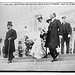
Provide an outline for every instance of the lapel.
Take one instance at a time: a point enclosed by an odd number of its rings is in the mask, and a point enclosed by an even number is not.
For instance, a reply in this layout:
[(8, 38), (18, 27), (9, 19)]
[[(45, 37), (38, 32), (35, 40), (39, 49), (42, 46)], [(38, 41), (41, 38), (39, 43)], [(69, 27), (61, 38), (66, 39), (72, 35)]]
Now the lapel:
[(7, 33), (11, 33), (12, 29), (7, 32)]
[(62, 25), (63, 29), (66, 29), (67, 25), (66, 21), (64, 25), (62, 22)]
[(56, 20), (55, 18), (53, 22), (51, 22), (50, 26), (51, 30), (53, 26), (56, 21)]

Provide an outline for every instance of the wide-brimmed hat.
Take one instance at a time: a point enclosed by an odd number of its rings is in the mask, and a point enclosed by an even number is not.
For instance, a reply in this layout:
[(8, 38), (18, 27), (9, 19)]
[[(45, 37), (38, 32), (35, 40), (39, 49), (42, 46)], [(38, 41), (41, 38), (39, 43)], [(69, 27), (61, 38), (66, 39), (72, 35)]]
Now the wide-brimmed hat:
[(43, 19), (42, 15), (40, 14), (36, 15), (35, 14), (36, 19), (41, 19), (39, 18)]
[(62, 19), (66, 19), (66, 16), (63, 16)]
[(7, 24), (7, 26), (13, 26), (11, 21), (8, 21)]
[(51, 19), (47, 19), (46, 22), (48, 23), (53, 20)]

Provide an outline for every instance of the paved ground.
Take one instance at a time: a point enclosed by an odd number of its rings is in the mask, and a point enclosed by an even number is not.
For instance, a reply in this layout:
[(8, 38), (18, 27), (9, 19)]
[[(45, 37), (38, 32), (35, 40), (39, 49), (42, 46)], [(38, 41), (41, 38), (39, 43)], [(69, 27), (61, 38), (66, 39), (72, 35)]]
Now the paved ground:
[(17, 58), (13, 59), (13, 63), (8, 64), (7, 61), (7, 59), (5, 59), (2, 57), (0, 57), (0, 71), (75, 71), (75, 54), (70, 54), (66, 55), (59, 55), (61, 56), (57, 59), (59, 60), (52, 63), (51, 60), (52, 60), (51, 56), (48, 56), (47, 60), (46, 58), (41, 59), (37, 59), (37, 60), (31, 57), (25, 57), (21, 58), (15, 57)]

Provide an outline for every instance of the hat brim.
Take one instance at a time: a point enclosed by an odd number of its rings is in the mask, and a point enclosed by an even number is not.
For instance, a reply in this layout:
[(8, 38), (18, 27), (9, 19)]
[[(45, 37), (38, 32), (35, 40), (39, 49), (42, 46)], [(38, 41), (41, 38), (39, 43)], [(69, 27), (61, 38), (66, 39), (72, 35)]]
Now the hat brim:
[(46, 21), (48, 24), (51, 20), (52, 19), (47, 19)]
[(66, 19), (65, 15), (63, 18), (62, 16), (62, 19)]
[(14, 26), (12, 25), (6, 25), (9, 26)]

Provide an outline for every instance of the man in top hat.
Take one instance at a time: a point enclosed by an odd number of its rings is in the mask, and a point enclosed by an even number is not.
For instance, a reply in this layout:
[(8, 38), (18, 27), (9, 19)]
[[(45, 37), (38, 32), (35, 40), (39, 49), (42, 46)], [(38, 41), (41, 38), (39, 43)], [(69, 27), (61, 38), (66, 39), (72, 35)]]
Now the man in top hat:
[[(60, 39), (61, 37), (62, 39), (62, 33), (61, 22), (60, 21), (56, 19), (56, 13), (52, 13), (50, 16), (51, 19), (48, 19), (47, 21), (49, 24), (47, 37), (45, 45), (45, 47), (48, 47), (50, 51), (50, 55), (51, 55), (53, 59), (52, 62), (55, 61), (57, 61), (57, 59), (56, 59), (59, 54), (58, 53), (56, 49), (56, 47), (57, 49), (59, 45), (60, 47)], [(59, 35), (60, 37), (59, 39)], [(59, 31), (58, 32), (58, 30), (59, 30)]]
[[(6, 34), (5, 43), (5, 53), (7, 58), (8, 56), (8, 62), (11, 63), (13, 58), (14, 58), (13, 52), (15, 52), (15, 45), (14, 41), (17, 37), (17, 34), (15, 30), (11, 28), (13, 27), (11, 26), (13, 26), (11, 21), (8, 21), (7, 28), (8, 30)], [(8, 51), (9, 51), (9, 52), (8, 53)]]
[(63, 16), (62, 19), (62, 25), (61, 23), (63, 33), (63, 37), (61, 41), (61, 53), (64, 54), (64, 42), (66, 42), (66, 54), (69, 54), (69, 49), (70, 37), (72, 33), (72, 29), (70, 23), (67, 23), (66, 20), (66, 16)]

